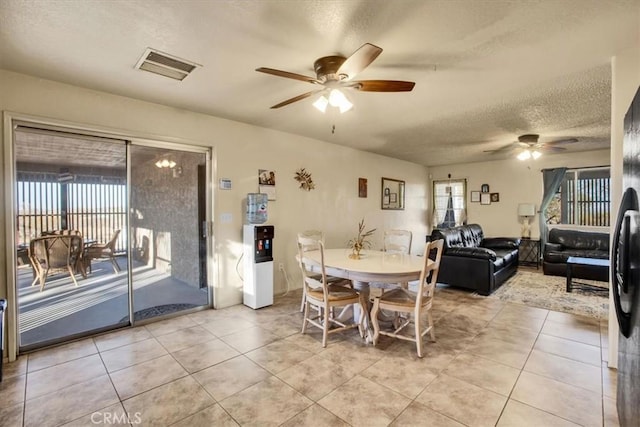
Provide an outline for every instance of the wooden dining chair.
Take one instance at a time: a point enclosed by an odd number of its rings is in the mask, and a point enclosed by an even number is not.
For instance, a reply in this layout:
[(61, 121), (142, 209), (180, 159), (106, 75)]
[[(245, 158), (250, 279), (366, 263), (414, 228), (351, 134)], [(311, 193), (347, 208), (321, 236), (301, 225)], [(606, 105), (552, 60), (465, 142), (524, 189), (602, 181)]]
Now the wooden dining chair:
[[(320, 241), (324, 244), (324, 233), (319, 230), (309, 230), (298, 233), (298, 242), (300, 237), (311, 239), (308, 244), (303, 246), (303, 250), (306, 251), (318, 250), (318, 246), (317, 242)], [(351, 281), (345, 281), (344, 279), (331, 276), (327, 276), (327, 282), (334, 284), (340, 284), (352, 287)], [(306, 296), (306, 289), (303, 283), (303, 291), (300, 308), (300, 312), (303, 312), (305, 304)], [(320, 275), (316, 275), (315, 279), (320, 279)]]
[[(364, 324), (366, 301), (356, 290), (339, 282), (329, 283), (324, 264), (324, 243), (319, 240), (298, 235), (298, 255), (306, 296), (304, 303), (303, 323), (301, 333), (305, 334), (308, 323), (323, 330), (322, 346), (326, 348), (327, 338), (329, 334), (357, 327), (362, 338), (364, 334)], [(334, 316), (334, 307), (343, 307), (352, 304), (360, 304), (360, 317), (358, 323), (346, 324)], [(304, 248), (316, 245), (321, 259), (319, 264), (307, 257)], [(317, 308), (317, 314), (312, 316), (311, 307)]]
[(384, 245), (383, 250), (386, 252), (392, 252), (406, 254), (410, 254), (412, 241), (412, 232), (408, 230), (393, 229), (389, 229), (384, 231)]
[[(436, 341), (432, 314), (431, 313), (437, 279), (443, 247), (444, 240), (438, 240), (425, 244), (424, 265), (415, 291), (403, 288), (398, 288), (387, 291), (380, 296), (374, 298), (371, 318), (374, 330), (373, 343), (376, 344), (380, 334), (415, 342), (417, 349), (418, 357), (422, 358), (422, 339), (425, 334), (429, 333), (432, 341)], [(394, 319), (391, 330), (381, 330), (378, 317), (379, 310), (386, 310), (399, 314)], [(414, 326), (414, 335), (401, 334), (412, 322)], [(426, 315), (427, 326), (425, 328), (423, 315)]]

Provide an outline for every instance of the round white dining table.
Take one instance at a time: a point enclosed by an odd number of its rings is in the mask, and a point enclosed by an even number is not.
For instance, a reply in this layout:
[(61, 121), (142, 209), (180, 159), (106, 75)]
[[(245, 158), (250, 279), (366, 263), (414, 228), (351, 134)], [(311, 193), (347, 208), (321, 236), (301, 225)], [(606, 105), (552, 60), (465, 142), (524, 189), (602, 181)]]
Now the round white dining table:
[[(344, 248), (338, 249), (324, 249), (324, 262), (327, 275), (348, 279), (352, 281), (355, 289), (364, 294), (367, 301), (369, 300), (369, 282), (392, 283), (400, 283), (418, 280), (424, 264), (424, 257), (421, 256), (379, 251), (368, 250), (362, 251), (360, 259), (348, 258), (352, 250)], [(315, 272), (320, 273), (320, 251), (310, 251), (305, 253), (305, 257), (311, 260), (315, 265), (311, 268)], [(367, 341), (371, 342), (371, 338), (373, 334), (368, 311), (365, 317), (367, 333)], [(358, 312), (353, 314), (357, 319)]]

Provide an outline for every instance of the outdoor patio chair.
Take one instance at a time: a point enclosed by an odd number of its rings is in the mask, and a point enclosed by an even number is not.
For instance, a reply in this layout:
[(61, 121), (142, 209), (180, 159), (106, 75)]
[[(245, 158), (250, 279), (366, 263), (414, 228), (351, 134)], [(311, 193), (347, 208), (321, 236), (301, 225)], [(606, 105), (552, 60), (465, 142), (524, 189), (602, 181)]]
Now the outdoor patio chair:
[(119, 273), (120, 268), (115, 258), (115, 246), (121, 230), (117, 229), (113, 233), (110, 240), (106, 243), (95, 243), (87, 246), (84, 251), (83, 258), (86, 267), (91, 273), (91, 259), (109, 258), (114, 269), (114, 273)]
[(69, 235), (54, 235), (35, 238), (30, 241), (29, 250), (29, 258), (33, 268), (35, 277), (31, 285), (35, 285), (39, 280), (40, 284), (40, 291), (43, 291), (48, 276), (62, 272), (68, 272), (75, 286), (78, 286), (75, 276), (76, 272), (80, 272), (86, 279), (86, 273), (81, 263), (81, 259), (83, 248), (83, 241), (81, 236)]

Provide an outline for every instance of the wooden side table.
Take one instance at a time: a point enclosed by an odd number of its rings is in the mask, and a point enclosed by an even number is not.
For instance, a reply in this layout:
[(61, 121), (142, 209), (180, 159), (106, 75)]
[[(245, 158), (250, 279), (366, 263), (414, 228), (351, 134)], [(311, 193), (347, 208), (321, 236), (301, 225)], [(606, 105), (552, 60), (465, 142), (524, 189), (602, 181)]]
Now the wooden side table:
[(540, 240), (536, 239), (532, 239), (522, 238), (519, 247), (519, 264), (524, 265), (536, 266), (536, 269), (538, 269), (540, 264), (540, 254), (541, 256)]

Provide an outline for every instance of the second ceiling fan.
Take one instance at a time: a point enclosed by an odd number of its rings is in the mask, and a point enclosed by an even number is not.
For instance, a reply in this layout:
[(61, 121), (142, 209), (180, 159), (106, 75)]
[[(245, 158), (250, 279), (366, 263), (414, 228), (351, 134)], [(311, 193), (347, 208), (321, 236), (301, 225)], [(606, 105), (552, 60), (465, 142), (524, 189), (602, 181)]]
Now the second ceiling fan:
[(327, 56), (318, 59), (314, 62), (315, 78), (295, 73), (264, 67), (257, 68), (256, 71), (281, 77), (303, 81), (320, 86), (320, 88), (307, 92), (274, 105), (270, 108), (276, 109), (318, 94), (323, 95), (314, 103), (315, 107), (324, 112), (328, 105), (338, 107), (341, 112), (348, 111), (352, 105), (340, 89), (349, 89), (372, 92), (404, 92), (411, 91), (415, 85), (415, 82), (391, 80), (353, 80), (355, 76), (372, 63), (382, 52), (381, 48), (366, 42), (348, 58), (339, 55)]
[(554, 153), (565, 151), (565, 148), (561, 147), (562, 144), (574, 143), (578, 141), (576, 138), (570, 138), (559, 140), (551, 141), (544, 143), (539, 141), (539, 134), (526, 134), (518, 137), (518, 141), (506, 145), (495, 150), (486, 150), (485, 152), (496, 154), (514, 150), (520, 151), (516, 157), (520, 160), (526, 160), (530, 158), (536, 159), (540, 157), (544, 151)]

